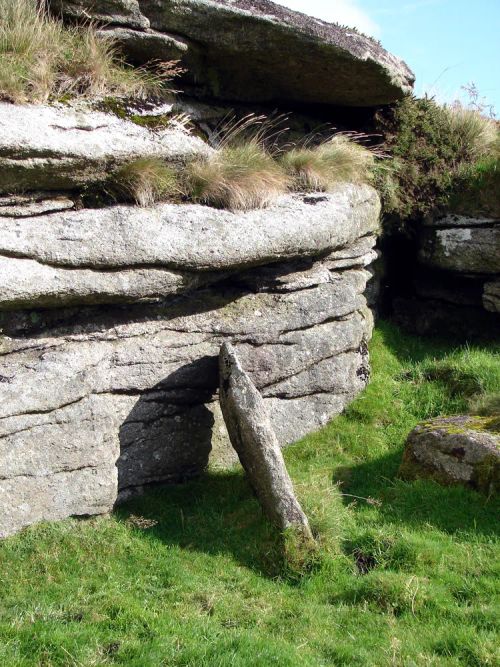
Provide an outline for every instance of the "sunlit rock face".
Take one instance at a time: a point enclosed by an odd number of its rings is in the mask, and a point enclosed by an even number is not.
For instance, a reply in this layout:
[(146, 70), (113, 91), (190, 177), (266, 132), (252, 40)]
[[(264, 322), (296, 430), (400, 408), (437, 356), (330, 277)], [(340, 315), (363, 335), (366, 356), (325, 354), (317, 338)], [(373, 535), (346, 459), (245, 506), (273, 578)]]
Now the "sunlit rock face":
[(329, 195), (289, 195), (266, 210), (238, 214), (192, 205), (161, 204), (144, 210), (129, 205), (71, 211), (66, 198), (31, 201), (27, 196), (0, 206), (0, 323), (2, 330), (0, 343), (0, 536), (5, 536), (34, 521), (110, 511), (117, 500), (154, 482), (181, 481), (201, 472), (210, 463), (223, 466), (234, 461), (219, 410), (217, 357), (222, 341), (231, 341), (268, 407), (281, 445), (291, 442), (326, 423), (350, 402), (366, 383), (369, 373), (367, 346), (373, 323), (364, 295), (379, 219), (379, 199), (371, 187), (346, 185)]
[[(187, 95), (156, 112), (167, 115), (167, 123), (153, 130), (136, 121), (147, 105), (136, 107), (127, 119), (86, 106), (0, 106), (0, 538), (38, 521), (108, 512), (116, 502), (154, 483), (179, 482), (199, 474), (208, 466), (230, 466), (235, 460), (218, 405), (218, 353), (223, 342), (231, 342), (268, 410), (280, 445), (285, 445), (326, 424), (362, 390), (370, 376), (367, 344), (373, 327), (365, 297), (379, 224), (380, 204), (377, 193), (367, 185), (343, 184), (330, 194), (288, 194), (263, 210), (235, 213), (188, 203), (162, 203), (147, 207), (117, 204), (107, 190), (110, 177), (133, 161), (155, 156), (179, 173), (192, 158), (209, 156), (214, 151), (203, 141), (229, 109), (240, 105), (247, 111), (302, 106), (305, 114), (289, 124), (300, 139), (310, 132), (316, 108), (367, 107), (358, 113), (371, 115), (374, 106), (393, 102), (412, 89), (413, 76), (405, 65), (372, 40), (347, 29), (317, 21), (264, 0), (205, 1), (129, 0), (51, 0), (50, 7), (69, 23), (88, 19), (116, 38), (129, 62), (180, 59), (186, 71), (179, 85)], [(192, 134), (171, 118), (192, 109), (199, 115)]]

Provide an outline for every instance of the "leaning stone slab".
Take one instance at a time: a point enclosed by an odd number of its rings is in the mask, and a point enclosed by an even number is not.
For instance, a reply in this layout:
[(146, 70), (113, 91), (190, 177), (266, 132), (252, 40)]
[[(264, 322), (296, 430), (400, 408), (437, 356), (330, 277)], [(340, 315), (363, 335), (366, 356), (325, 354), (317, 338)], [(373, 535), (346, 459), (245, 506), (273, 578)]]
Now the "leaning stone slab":
[(36, 190), (66, 190), (104, 181), (113, 169), (139, 158), (156, 156), (175, 166), (181, 166), (188, 160), (198, 155), (207, 155), (211, 150), (202, 140), (177, 129), (167, 129), (155, 132), (110, 114), (67, 107), (16, 105), (0, 102), (0, 194)]
[(222, 411), (231, 442), (255, 492), (268, 518), (282, 531), (292, 527), (299, 530), (305, 538), (312, 540), (312, 535), (308, 521), (295, 495), (279, 445), (262, 398), (249, 376), (242, 368), (234, 347), (228, 343), (224, 343), (219, 356), (220, 392), (219, 396)]
[(182, 62), (186, 67), (190, 81), (206, 96), (217, 99), (259, 103), (291, 102), (351, 106), (372, 106), (391, 103), (412, 90), (414, 75), (401, 60), (385, 51), (378, 42), (351, 29), (322, 21), (288, 9), (266, 0), (141, 0), (141, 11), (150, 19), (152, 28), (180, 35), (197, 44), (201, 54), (189, 50)]
[(500, 417), (455, 416), (434, 419), (419, 425), (409, 434), (399, 475), (408, 480), (423, 478), (432, 479), (444, 485), (460, 484), (472, 487), (486, 494), (495, 493), (500, 487)]

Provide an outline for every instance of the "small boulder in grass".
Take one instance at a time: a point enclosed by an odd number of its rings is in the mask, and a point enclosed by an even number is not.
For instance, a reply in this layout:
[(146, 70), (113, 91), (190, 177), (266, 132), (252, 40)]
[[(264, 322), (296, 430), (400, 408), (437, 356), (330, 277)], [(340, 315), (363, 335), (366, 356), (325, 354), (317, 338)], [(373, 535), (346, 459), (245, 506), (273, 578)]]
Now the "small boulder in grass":
[(477, 416), (452, 416), (438, 418), (419, 424), (408, 437), (402, 463), (399, 472), (401, 478), (411, 480), (423, 478), (432, 479), (444, 485), (452, 485), (459, 484), (472, 487), (481, 492), (490, 495), (500, 490), (500, 416), (481, 417)]

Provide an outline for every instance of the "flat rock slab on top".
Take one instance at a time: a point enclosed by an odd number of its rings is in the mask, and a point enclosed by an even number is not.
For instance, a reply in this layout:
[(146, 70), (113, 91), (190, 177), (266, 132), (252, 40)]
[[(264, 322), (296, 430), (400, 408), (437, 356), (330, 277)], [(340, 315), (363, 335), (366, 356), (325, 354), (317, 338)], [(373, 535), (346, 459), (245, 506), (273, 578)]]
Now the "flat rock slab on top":
[(198, 205), (159, 204), (152, 207), (117, 206), (106, 209), (86, 209), (78, 211), (64, 211), (29, 217), (2, 217), (0, 207), (0, 311), (30, 307), (51, 307), (74, 304), (121, 303), (156, 299), (192, 289), (244, 268), (296, 258), (328, 253), (334, 249), (346, 247), (347, 258), (332, 256), (330, 268), (367, 265), (372, 259), (373, 235), (379, 225), (379, 198), (370, 186), (356, 186), (345, 184), (334, 194), (313, 196), (287, 195), (270, 208), (243, 213), (233, 213)]
[(236, 213), (193, 204), (160, 204), (150, 207), (117, 206), (104, 209), (86, 209), (20, 219), (0, 218), (0, 255), (30, 259), (57, 266), (95, 268), (112, 268), (150, 265), (186, 271), (218, 271), (273, 263), (300, 256), (313, 256), (342, 247), (379, 230), (380, 201), (375, 190), (369, 186), (343, 184), (332, 194), (316, 196), (285, 195), (267, 209)]
[(38, 190), (57, 191), (72, 189), (86, 184), (104, 181), (113, 169), (140, 158), (149, 157), (160, 158), (177, 168), (196, 155), (208, 155), (213, 151), (201, 139), (190, 135), (177, 128), (167, 128), (155, 132), (112, 114), (64, 106), (57, 107), (41, 105), (14, 105), (0, 102), (0, 194)]
[(418, 425), (409, 435), (399, 475), (406, 479), (430, 478), (445, 485), (463, 484), (488, 494), (497, 491), (500, 483), (500, 416), (494, 417), (458, 416), (437, 418)]
[(196, 44), (196, 48), (190, 49), (182, 61), (188, 70), (188, 78), (202, 89), (202, 93), (217, 99), (260, 103), (287, 102), (350, 106), (374, 106), (393, 102), (412, 90), (414, 75), (404, 62), (385, 51), (378, 42), (351, 29), (325, 22), (285, 8), (265, 0), (141, 0), (141, 11), (150, 19), (152, 28), (182, 36)]

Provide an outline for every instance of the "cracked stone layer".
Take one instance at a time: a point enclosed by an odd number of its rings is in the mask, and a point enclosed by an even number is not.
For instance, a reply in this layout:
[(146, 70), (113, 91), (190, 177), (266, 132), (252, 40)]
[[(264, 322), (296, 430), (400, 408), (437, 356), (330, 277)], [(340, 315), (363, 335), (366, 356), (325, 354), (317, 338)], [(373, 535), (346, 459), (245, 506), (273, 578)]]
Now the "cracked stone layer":
[(200, 94), (215, 99), (254, 103), (292, 102), (349, 106), (373, 106), (393, 102), (412, 90), (414, 75), (403, 61), (385, 51), (378, 42), (351, 29), (322, 21), (288, 9), (267, 0), (141, 0), (141, 10), (150, 20), (152, 28), (181, 36), (197, 46), (188, 49), (182, 60), (187, 70), (187, 80), (195, 84)]
[(149, 208), (120, 206), (104, 209), (87, 209), (19, 219), (0, 217), (0, 256), (30, 260), (53, 267), (70, 268), (114, 269), (140, 267), (153, 267), (185, 272), (224, 271), (283, 261), (300, 256), (312, 256), (342, 248), (379, 230), (380, 199), (371, 187), (343, 184), (331, 195), (314, 196), (288, 195), (269, 208), (242, 213), (234, 213), (197, 205), (160, 204)]
[(129, 62), (137, 64), (142, 64), (153, 61), (173, 61), (180, 60), (186, 53), (189, 47), (186, 41), (173, 35), (152, 30), (142, 31), (121, 27), (110, 27), (98, 31), (99, 35), (113, 40), (121, 52), (125, 53)]
[(345, 106), (375, 106), (394, 102), (413, 89), (414, 75), (403, 61), (389, 53), (375, 40), (346, 27), (325, 22), (266, 0), (145, 0), (134, 0), (50, 0), (51, 8), (71, 23), (77, 20), (92, 20), (104, 26), (117, 40), (129, 60), (136, 64), (144, 64), (154, 59), (165, 61), (179, 56), (186, 71), (184, 81), (194, 86), (198, 95), (219, 100), (255, 103), (306, 103)]
[(500, 222), (496, 220), (471, 218), (451, 215), (428, 224), (421, 232), (419, 258), (421, 263), (434, 268), (452, 271), (459, 273), (486, 274), (493, 274), (500, 273)]
[(496, 338), (500, 329), (499, 310), (496, 286), (500, 272), (500, 223), (497, 219), (453, 214), (425, 220), (418, 237), (418, 265), (413, 278), (415, 295), (411, 298), (398, 298), (395, 307), (397, 321), (406, 328), (423, 335), (436, 333), (446, 335), (451, 332), (458, 337), (470, 339)]
[(94, 515), (108, 512), (114, 501), (116, 494), (116, 466), (110, 465), (106, 467), (93, 468), (89, 467), (50, 475), (46, 477), (32, 476), (21, 476), (10, 479), (0, 480), (0, 538), (17, 532), (21, 527), (46, 520), (52, 521), (66, 518), (72, 515)]
[(0, 428), (0, 494), (4, 502), (0, 518), (0, 537), (36, 521), (109, 511), (117, 501), (155, 482), (181, 481), (200, 473), (208, 464), (229, 465), (234, 459), (217, 401), (219, 348), (224, 341), (231, 341), (268, 407), (281, 445), (294, 441), (338, 414), (365, 385), (369, 375), (367, 345), (373, 322), (364, 297), (378, 224), (379, 202), (372, 188), (346, 185), (330, 196), (288, 196), (267, 210), (236, 215), (199, 206), (160, 205), (146, 209), (122, 206), (97, 210), (65, 211), (65, 198), (15, 197), (1, 199), (1, 208), (12, 215), (0, 216)]
[(202, 140), (177, 129), (154, 131), (119, 118), (111, 114), (68, 107), (57, 107), (38, 105), (14, 105), (0, 102), (0, 195), (32, 190), (55, 191), (69, 190), (90, 184), (104, 182), (113, 169), (139, 158), (155, 156), (163, 159), (175, 167), (180, 167), (188, 160), (198, 155), (207, 155), (212, 151)]
[(131, 28), (140, 29), (146, 29), (150, 27), (150, 22), (141, 12), (138, 0), (49, 0), (49, 5), (52, 11), (62, 14), (63, 17), (70, 20), (78, 20), (98, 22), (106, 24), (126, 26)]
[(181, 293), (198, 285), (210, 282), (211, 274), (201, 274), (173, 272), (162, 268), (149, 268), (126, 269), (119, 271), (102, 271), (90, 269), (63, 269), (43, 264), (33, 260), (0, 256), (0, 310), (7, 309), (33, 307), (53, 307), (62, 305), (130, 302), (159, 299), (168, 294)]
[[(369, 373), (366, 346), (373, 323), (362, 296), (369, 273), (362, 268), (329, 269), (330, 256), (322, 260), (304, 259), (247, 270), (235, 279), (199, 288), (154, 304), (117, 305), (31, 311), (13, 311), (0, 314), (0, 325), (6, 335), (0, 338), (0, 491), (6, 510), (0, 514), (0, 536), (11, 534), (24, 525), (43, 519), (56, 519), (73, 514), (90, 514), (110, 510), (116, 500), (153, 482), (179, 481), (199, 473), (207, 465), (212, 445), (219, 461), (231, 462), (232, 457), (217, 401), (217, 357), (222, 341), (231, 340), (269, 409), (281, 445), (291, 441), (320, 426), (343, 409), (364, 386)], [(351, 249), (339, 248), (338, 255), (353, 255), (353, 266), (363, 266), (357, 254), (369, 246), (365, 239)]]

